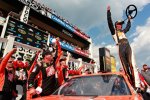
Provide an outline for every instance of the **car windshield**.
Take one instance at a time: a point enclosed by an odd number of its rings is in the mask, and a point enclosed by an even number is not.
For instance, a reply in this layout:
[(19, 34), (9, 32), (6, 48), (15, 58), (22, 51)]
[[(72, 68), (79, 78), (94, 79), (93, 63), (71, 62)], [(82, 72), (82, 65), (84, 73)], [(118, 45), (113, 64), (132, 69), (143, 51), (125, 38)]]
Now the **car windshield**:
[(85, 76), (74, 78), (73, 78), (69, 80), (64, 84), (56, 91), (52, 94), (56, 95), (60, 95), (73, 96), (104, 96), (121, 95), (131, 95), (130, 89), (128, 87), (123, 77), (119, 75), (97, 75), (93, 76)]

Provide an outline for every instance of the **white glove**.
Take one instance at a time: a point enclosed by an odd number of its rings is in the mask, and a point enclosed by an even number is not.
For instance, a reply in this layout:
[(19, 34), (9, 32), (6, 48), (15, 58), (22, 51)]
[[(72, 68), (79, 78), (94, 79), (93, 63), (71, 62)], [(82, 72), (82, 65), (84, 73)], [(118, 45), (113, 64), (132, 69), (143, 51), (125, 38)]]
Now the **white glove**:
[(150, 88), (149, 86), (146, 90), (146, 92), (150, 94)]
[(52, 39), (52, 43), (55, 43), (56, 41), (56, 39)]
[(37, 87), (36, 89), (36, 93), (39, 94), (43, 93), (42, 92), (42, 88), (41, 87)]

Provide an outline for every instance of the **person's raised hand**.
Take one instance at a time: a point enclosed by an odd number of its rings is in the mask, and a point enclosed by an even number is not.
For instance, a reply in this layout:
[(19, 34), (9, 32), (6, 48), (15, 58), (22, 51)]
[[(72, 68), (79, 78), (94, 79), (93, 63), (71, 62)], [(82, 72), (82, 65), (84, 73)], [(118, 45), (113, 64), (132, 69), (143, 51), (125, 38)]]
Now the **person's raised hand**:
[(56, 39), (56, 41), (59, 41), (60, 40), (58, 36)]
[(69, 56), (70, 58), (71, 55), (67, 50), (67, 56)]
[(128, 18), (130, 20), (133, 18), (129, 15)]

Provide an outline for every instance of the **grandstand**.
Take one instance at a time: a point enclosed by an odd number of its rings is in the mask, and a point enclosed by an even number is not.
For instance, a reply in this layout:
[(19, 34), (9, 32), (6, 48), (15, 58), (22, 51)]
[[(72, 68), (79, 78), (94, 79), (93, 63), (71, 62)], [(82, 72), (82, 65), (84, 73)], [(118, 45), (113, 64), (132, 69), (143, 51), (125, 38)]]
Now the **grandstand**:
[[(63, 50), (65, 53), (64, 52), (65, 55), (67, 51), (71, 53), (72, 57), (70, 60), (71, 64), (71, 69), (76, 69), (78, 68), (80, 64), (86, 64), (84, 65), (88, 67), (91, 66), (95, 66), (89, 63), (92, 59), (92, 41), (90, 37), (79, 29), (78, 27), (72, 24), (67, 20), (57, 14), (56, 13), (56, 12), (42, 4), (41, 4), (34, 0), (0, 0), (0, 29), (1, 39), (0, 43), (4, 43), (0, 45), (1, 53), (2, 54), (9, 51), (9, 50), (11, 46), (5, 43), (9, 41), (9, 39), (14, 39), (14, 43), (12, 45), (13, 48), (14, 46), (19, 48), (17, 53), (16, 56), (22, 56), (26, 60), (27, 56), (32, 57), (36, 50), (40, 49), (44, 49), (45, 45), (49, 45), (50, 46), (52, 42), (52, 40), (58, 37), (60, 38), (61, 46)], [(94, 73), (95, 68), (91, 68), (91, 69)], [(11, 45), (11, 40), (10, 43)]]

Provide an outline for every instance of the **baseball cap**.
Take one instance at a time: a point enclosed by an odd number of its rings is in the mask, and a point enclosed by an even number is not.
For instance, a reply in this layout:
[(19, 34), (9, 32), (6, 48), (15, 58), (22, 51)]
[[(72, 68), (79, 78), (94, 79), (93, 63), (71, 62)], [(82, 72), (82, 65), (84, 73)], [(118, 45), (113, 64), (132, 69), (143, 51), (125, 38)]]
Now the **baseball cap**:
[(43, 58), (47, 55), (52, 55), (53, 52), (49, 50), (43, 50), (42, 56)]

